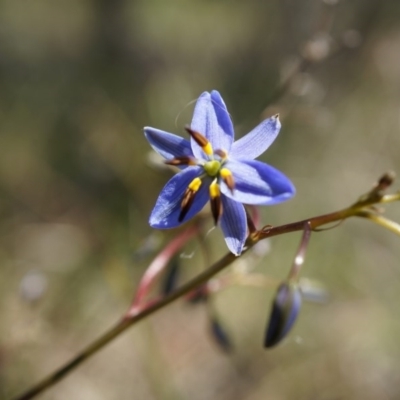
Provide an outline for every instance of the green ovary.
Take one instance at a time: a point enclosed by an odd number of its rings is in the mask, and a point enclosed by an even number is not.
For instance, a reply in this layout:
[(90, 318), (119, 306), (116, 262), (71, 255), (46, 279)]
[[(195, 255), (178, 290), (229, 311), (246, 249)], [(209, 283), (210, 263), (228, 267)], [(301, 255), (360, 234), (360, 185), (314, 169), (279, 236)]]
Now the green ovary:
[(205, 171), (209, 176), (213, 177), (217, 175), (221, 167), (221, 163), (219, 161), (213, 160), (205, 163), (203, 167)]

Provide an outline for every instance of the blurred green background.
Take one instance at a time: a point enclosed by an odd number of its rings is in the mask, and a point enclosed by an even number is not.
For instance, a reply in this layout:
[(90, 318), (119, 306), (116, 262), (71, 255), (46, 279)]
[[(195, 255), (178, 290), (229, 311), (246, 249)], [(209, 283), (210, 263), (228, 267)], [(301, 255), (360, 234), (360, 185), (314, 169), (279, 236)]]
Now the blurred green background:
[[(16, 395), (66, 361), (113, 324), (127, 308), (143, 272), (155, 254), (176, 232), (152, 232), (146, 221), (159, 192), (171, 175), (149, 161), (150, 147), (141, 132), (145, 124), (183, 135), (183, 126), (190, 121), (194, 101), (203, 90), (220, 90), (234, 121), (238, 138), (268, 116), (279, 111), (283, 126), (279, 138), (260, 159), (285, 172), (297, 187), (297, 196), (288, 203), (262, 210), (262, 223), (277, 225), (340, 209), (368, 190), (381, 174), (388, 170), (400, 171), (400, 2), (385, 0), (273, 0), (269, 1), (129, 0), (42, 0), (30, 1), (0, 0), (0, 399)], [(212, 306), (235, 346), (233, 354), (225, 355), (211, 338), (206, 309), (179, 301), (130, 330), (44, 395), (42, 399), (192, 399), (270, 399), (398, 399), (400, 395), (400, 238), (369, 222), (353, 219), (330, 231), (312, 235), (303, 275), (324, 285), (331, 295), (324, 305), (305, 303), (295, 328), (281, 345), (267, 352), (261, 347), (273, 289), (234, 287), (217, 294)], [(249, 268), (278, 280), (287, 276), (301, 234), (292, 234), (271, 239), (269, 253), (256, 260), (250, 253), (231, 268)], [(178, 259), (187, 279), (205, 266), (198, 243), (192, 241)], [(205, 238), (212, 261), (227, 252), (217, 229)], [(388, 206), (387, 215), (400, 222), (400, 204)]]

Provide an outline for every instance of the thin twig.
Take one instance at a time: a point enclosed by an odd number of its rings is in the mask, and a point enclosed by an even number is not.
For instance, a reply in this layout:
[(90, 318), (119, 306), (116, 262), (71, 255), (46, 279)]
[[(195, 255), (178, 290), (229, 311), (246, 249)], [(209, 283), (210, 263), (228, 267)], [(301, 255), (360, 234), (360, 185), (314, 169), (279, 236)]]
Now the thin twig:
[(311, 234), (311, 230), (310, 223), (308, 222), (304, 224), (304, 229), (302, 238), (297, 252), (289, 275), (288, 280), (291, 281), (297, 280), (302, 266), (303, 265), (307, 248), (310, 238)]
[(144, 301), (144, 299), (148, 294), (152, 285), (160, 273), (164, 271), (170, 260), (176, 253), (180, 249), (190, 240), (199, 233), (199, 227), (196, 225), (192, 225), (173, 239), (155, 258), (146, 270), (139, 285), (134, 299), (128, 312), (128, 314), (133, 315), (141, 311)]
[[(151, 302), (148, 307), (133, 315), (127, 315), (112, 328), (88, 346), (70, 361), (19, 396), (15, 397), (14, 400), (26, 400), (31, 399), (57, 383), (65, 377), (77, 367), (104, 347), (128, 328), (133, 325), (164, 307), (198, 287), (204, 284), (214, 276), (235, 261), (236, 256), (231, 253), (228, 253), (218, 261), (190, 281), (163, 298), (155, 302)], [(312, 230), (313, 229), (322, 225), (344, 219), (356, 214), (358, 212), (353, 208), (349, 208), (340, 211), (276, 227), (272, 227), (266, 231), (261, 232), (257, 239), (253, 240), (242, 254), (260, 240), (270, 237), (297, 231), (302, 231), (307, 222)]]

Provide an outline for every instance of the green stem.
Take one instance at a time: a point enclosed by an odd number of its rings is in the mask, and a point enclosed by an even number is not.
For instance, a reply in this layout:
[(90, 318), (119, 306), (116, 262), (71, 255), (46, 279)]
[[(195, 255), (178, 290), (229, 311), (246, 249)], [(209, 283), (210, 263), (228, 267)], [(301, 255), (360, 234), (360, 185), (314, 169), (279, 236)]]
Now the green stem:
[(368, 219), (397, 234), (398, 235), (400, 235), (400, 224), (399, 224), (384, 217), (367, 211), (364, 211), (357, 213), (357, 217), (358, 216)]
[[(228, 253), (206, 270), (190, 281), (167, 296), (151, 304), (147, 307), (136, 314), (128, 314), (112, 328), (92, 343), (66, 364), (33, 386), (27, 391), (19, 396), (15, 397), (14, 400), (27, 400), (33, 398), (61, 380), (86, 360), (96, 353), (128, 328), (150, 315), (163, 308), (172, 302), (204, 284), (236, 259), (235, 255)], [(354, 208), (349, 208), (340, 211), (276, 227), (272, 227), (264, 230), (250, 243), (246, 251), (260, 240), (270, 237), (297, 231), (303, 231), (306, 222), (310, 224), (310, 228), (314, 229), (322, 225), (342, 220), (351, 216), (356, 215), (359, 210)]]

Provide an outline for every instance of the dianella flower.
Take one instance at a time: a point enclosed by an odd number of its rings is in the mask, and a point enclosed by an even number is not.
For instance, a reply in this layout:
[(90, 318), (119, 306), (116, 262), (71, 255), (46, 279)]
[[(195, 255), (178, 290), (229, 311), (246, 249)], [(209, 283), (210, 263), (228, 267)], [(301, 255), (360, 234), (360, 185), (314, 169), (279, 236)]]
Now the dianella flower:
[(191, 140), (155, 128), (145, 127), (144, 133), (152, 148), (165, 158), (167, 164), (177, 166), (181, 171), (172, 178), (162, 190), (150, 217), (149, 222), (152, 227), (162, 229), (175, 228), (195, 216), (209, 201), (215, 224), (219, 224), (223, 232), (227, 246), (232, 253), (238, 255), (242, 252), (247, 235), (247, 226), (246, 213), (243, 204), (260, 205), (272, 205), (285, 201), (294, 195), (295, 189), (292, 183), (283, 173), (264, 163), (254, 160), (270, 146), (278, 134), (281, 126), (277, 115), (265, 120), (244, 137), (234, 142), (234, 131), (232, 121), (223, 100), (217, 91), (205, 92), (198, 98), (190, 127), (186, 128)]

